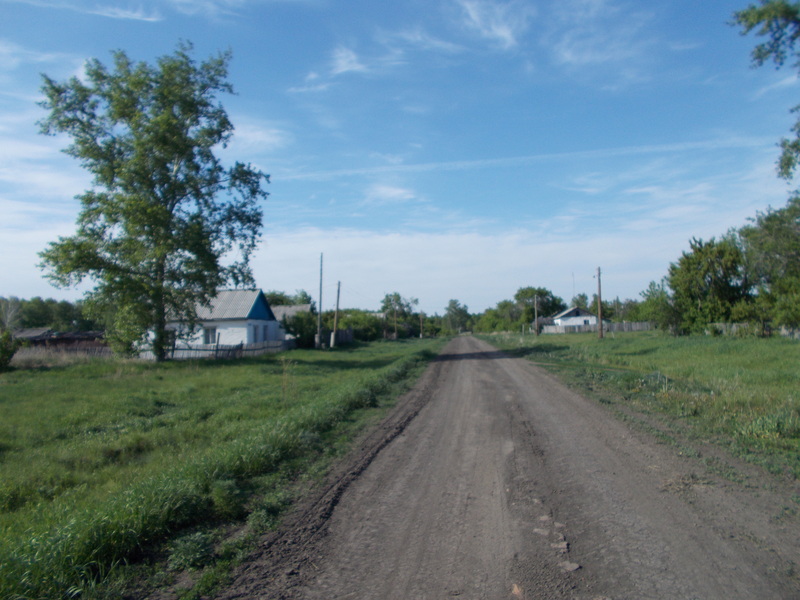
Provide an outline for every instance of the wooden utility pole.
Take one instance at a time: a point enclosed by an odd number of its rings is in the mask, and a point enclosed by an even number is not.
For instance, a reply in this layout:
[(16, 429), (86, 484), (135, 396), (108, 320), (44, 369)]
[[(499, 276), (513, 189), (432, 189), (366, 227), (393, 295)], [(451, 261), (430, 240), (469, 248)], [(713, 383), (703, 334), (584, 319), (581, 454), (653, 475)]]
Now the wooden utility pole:
[(316, 347), (321, 349), (322, 345), (322, 302), (323, 280), (323, 253), (321, 253), (320, 258), (320, 275), (319, 298), (318, 314), (317, 325), (317, 340)]
[(539, 335), (538, 324), (538, 295), (535, 295), (534, 300), (534, 308), (535, 316), (534, 323), (535, 335), (537, 336)]
[(337, 295), (335, 312), (334, 317), (334, 322), (333, 331), (331, 339), (331, 346), (332, 348), (336, 346), (336, 339), (338, 328), (338, 319), (339, 305), (340, 295), (341, 283), (340, 280), (337, 284)]
[(603, 328), (602, 305), (601, 284), (601, 270), (599, 266), (597, 269), (598, 293), (597, 292), (598, 318), (598, 335), (599, 339), (603, 339), (604, 335)]

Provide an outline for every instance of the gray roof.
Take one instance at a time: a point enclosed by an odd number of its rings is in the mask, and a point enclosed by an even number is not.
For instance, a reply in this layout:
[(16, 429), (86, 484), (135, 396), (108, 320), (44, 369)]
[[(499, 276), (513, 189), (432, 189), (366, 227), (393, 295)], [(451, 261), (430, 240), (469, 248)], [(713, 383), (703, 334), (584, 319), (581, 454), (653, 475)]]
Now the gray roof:
[(283, 321), (284, 319), (294, 317), (299, 313), (310, 312), (311, 310), (311, 304), (301, 304), (297, 305), (285, 305), (271, 306), (273, 313), (278, 321)]
[(230, 319), (246, 319), (262, 291), (258, 290), (220, 290), (217, 294), (211, 301), (209, 305), (205, 305), (198, 306), (197, 313), (198, 319), (202, 321)]
[(53, 330), (47, 327), (40, 327), (38, 328), (33, 328), (19, 329), (13, 332), (12, 335), (15, 339), (36, 339), (34, 338), (42, 339), (52, 337), (55, 333)]
[(554, 319), (564, 318), (570, 316), (576, 317), (583, 316), (596, 316), (589, 311), (585, 309), (573, 306), (549, 318)]

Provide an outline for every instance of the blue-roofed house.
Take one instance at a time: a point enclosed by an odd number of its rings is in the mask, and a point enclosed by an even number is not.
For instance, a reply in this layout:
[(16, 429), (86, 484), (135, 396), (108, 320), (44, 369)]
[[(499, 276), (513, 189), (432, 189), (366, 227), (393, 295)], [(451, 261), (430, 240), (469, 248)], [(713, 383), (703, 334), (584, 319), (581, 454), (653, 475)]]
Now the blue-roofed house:
[[(285, 340), (285, 331), (275, 316), (263, 292), (258, 290), (220, 290), (208, 305), (202, 305), (197, 308), (199, 327), (187, 341), (191, 344), (249, 345)], [(172, 323), (169, 327), (177, 330), (182, 326), (178, 323)]]

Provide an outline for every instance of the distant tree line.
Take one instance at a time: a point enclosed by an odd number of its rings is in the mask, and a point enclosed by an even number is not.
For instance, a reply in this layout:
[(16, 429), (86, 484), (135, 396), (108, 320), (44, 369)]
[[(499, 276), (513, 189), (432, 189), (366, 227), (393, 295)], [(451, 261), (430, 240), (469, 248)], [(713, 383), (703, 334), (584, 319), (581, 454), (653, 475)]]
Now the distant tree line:
[(38, 296), (30, 299), (21, 299), (14, 296), (0, 297), (0, 330), (12, 331), (23, 328), (37, 328), (44, 327), (61, 332), (67, 332), (100, 330), (104, 328), (102, 323), (88, 316), (83, 302), (79, 301), (74, 303), (64, 300), (56, 300), (52, 298), (44, 299)]

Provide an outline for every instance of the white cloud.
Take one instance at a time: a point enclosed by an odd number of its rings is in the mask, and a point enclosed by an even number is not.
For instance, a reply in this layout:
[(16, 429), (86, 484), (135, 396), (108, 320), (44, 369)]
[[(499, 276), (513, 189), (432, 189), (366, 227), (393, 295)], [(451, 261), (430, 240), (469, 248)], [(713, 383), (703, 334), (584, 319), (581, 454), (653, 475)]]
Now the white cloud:
[(570, 151), (570, 152), (469, 160), (387, 165), (371, 167), (343, 169), (326, 171), (285, 173), (281, 174), (284, 180), (324, 180), (346, 176), (420, 172), (473, 170), (488, 168), (520, 166), (527, 164), (555, 160), (601, 158), (664, 154), (680, 154), (692, 151), (707, 151), (737, 148), (774, 148), (774, 139), (768, 138), (722, 136), (707, 140), (637, 146), (626, 146)]
[(292, 135), (286, 130), (272, 124), (249, 117), (232, 115), (231, 119), (235, 127), (234, 133), (228, 148), (224, 153), (239, 154), (245, 153), (252, 155), (268, 154), (280, 149), (284, 148), (292, 143)]
[(335, 49), (332, 56), (330, 75), (334, 76), (350, 72), (364, 72), (368, 70), (366, 66), (361, 63), (356, 53), (351, 49), (340, 46)]
[(455, 0), (462, 11), (463, 22), (467, 28), (477, 31), (480, 36), (497, 44), (501, 49), (508, 50), (518, 45), (520, 36), (527, 31), (529, 21), (535, 14), (533, 7), (526, 3), (517, 1), (505, 2), (494, 0)]
[(374, 205), (403, 204), (418, 198), (415, 192), (409, 189), (385, 184), (375, 184), (369, 187), (365, 195), (365, 204)]
[(90, 14), (123, 20), (130, 20), (150, 22), (157, 22), (162, 20), (162, 17), (157, 10), (148, 13), (141, 7), (134, 9), (127, 9), (117, 6), (100, 6), (94, 9), (85, 11)]
[(0, 39), (0, 70), (13, 70), (25, 64), (50, 62), (63, 59), (65, 55), (58, 53), (45, 53), (27, 49), (13, 42)]
[(790, 75), (779, 80), (769, 85), (762, 87), (753, 94), (753, 99), (759, 99), (772, 92), (778, 90), (786, 89), (798, 86), (800, 83), (800, 79), (795, 75)]
[(114, 5), (100, 5), (95, 2), (68, 1), (48, 0), (9, 0), (11, 1), (36, 7), (57, 9), (118, 19), (144, 21), (152, 22), (162, 20), (157, 8), (148, 13), (141, 5), (135, 8), (126, 8)]
[(414, 48), (422, 50), (439, 52), (447, 54), (456, 54), (464, 51), (463, 47), (457, 44), (436, 38), (418, 27), (410, 29), (403, 30), (396, 33), (383, 36), (385, 43), (390, 44), (400, 42)]
[(442, 314), (449, 299), (457, 299), (473, 312), (480, 312), (513, 295), (519, 287), (534, 285), (547, 287), (564, 298), (571, 299), (574, 273), (577, 292), (591, 293), (596, 283), (591, 279), (597, 266), (603, 266), (604, 292), (610, 297), (636, 297), (649, 281), (660, 279), (682, 243), (684, 234), (668, 231), (654, 237), (653, 229), (629, 233), (623, 240), (611, 233), (544, 234), (539, 231), (512, 230), (499, 233), (463, 232), (434, 232), (381, 234), (364, 230), (307, 228), (293, 231), (267, 231), (265, 246), (258, 252), (254, 262), (257, 284), (265, 288), (289, 290), (306, 289), (316, 296), (319, 282), (319, 254), (324, 253), (325, 277), (323, 309), (332, 308), (336, 281), (342, 281), (342, 307), (376, 309), (385, 293), (394, 291), (419, 298), (422, 311)]

